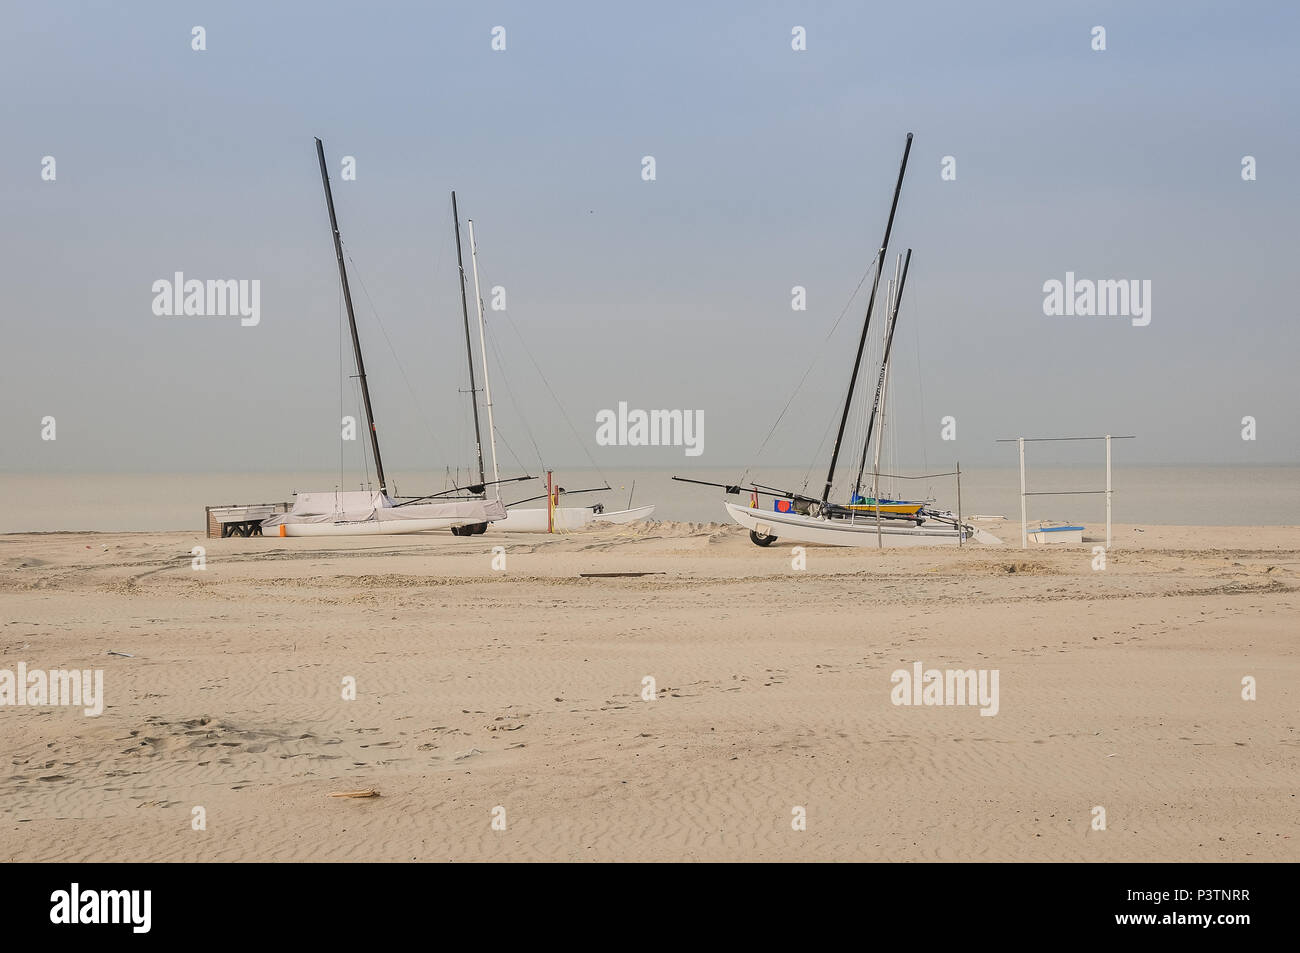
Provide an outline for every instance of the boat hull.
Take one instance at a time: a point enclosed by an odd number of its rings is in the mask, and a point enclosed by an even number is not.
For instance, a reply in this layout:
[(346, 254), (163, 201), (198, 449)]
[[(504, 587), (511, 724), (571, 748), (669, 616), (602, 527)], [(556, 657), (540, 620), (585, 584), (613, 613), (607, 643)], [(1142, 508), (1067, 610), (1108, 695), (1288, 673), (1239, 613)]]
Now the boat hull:
[(263, 536), (301, 537), (405, 535), (459, 526), (474, 525), (505, 518), (505, 507), (497, 500), (466, 499), (424, 502), (396, 503), (384, 494), (365, 491), (298, 493), (289, 512), (272, 516), (261, 523)]
[[(569, 532), (584, 529), (594, 523), (625, 523), (649, 518), (654, 510), (653, 504), (626, 510), (595, 513), (591, 507), (557, 507), (554, 511), (554, 526), (556, 532)], [(493, 529), (509, 532), (548, 533), (547, 509), (543, 508), (508, 509), (506, 518), (490, 524)]]
[(618, 524), (630, 523), (651, 518), (656, 506), (652, 504), (618, 511), (606, 511), (596, 514), (594, 518), (595, 522)]
[(452, 519), (372, 520), (310, 523), (290, 523), (264, 528), (263, 534), (270, 536), (299, 537), (403, 535), (445, 529), (455, 525), (461, 525), (465, 521)]
[(881, 503), (878, 507), (872, 504), (854, 504), (846, 507), (850, 510), (870, 516), (874, 520), (874, 516), (878, 508), (882, 515), (888, 514), (914, 516), (924, 507), (925, 503), (897, 502)]
[[(856, 520), (823, 519), (791, 513), (770, 512), (723, 502), (728, 514), (740, 525), (763, 536), (775, 536), (778, 540), (850, 547), (958, 545), (959, 535), (956, 527), (934, 524), (918, 526), (910, 522), (895, 520), (881, 520), (878, 533), (875, 518)], [(998, 546), (1002, 541), (982, 530), (966, 528), (959, 540)]]
[(1029, 542), (1041, 545), (1083, 545), (1083, 526), (1040, 527), (1027, 530), (1027, 537)]

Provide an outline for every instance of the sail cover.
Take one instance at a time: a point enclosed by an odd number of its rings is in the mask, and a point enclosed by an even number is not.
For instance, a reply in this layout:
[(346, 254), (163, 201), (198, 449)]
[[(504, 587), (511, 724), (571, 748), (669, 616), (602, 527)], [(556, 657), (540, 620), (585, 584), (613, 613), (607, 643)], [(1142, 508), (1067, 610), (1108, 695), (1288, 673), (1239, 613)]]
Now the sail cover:
[(266, 529), (284, 524), (427, 520), (445, 521), (447, 526), (503, 520), (507, 514), (501, 500), (460, 499), (396, 505), (392, 499), (381, 493), (365, 491), (299, 492), (289, 512), (270, 517), (261, 524)]

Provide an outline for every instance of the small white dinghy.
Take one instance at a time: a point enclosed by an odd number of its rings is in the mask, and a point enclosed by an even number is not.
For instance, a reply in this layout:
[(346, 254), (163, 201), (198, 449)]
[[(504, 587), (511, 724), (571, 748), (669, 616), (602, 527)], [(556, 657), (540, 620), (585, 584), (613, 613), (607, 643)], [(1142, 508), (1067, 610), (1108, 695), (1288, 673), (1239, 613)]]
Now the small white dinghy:
[[(654, 510), (654, 504), (624, 510), (596, 512), (599, 506), (575, 507), (558, 507), (554, 509), (554, 532), (570, 532), (584, 529), (596, 524), (605, 523), (622, 524), (650, 518)], [(494, 522), (492, 528), (509, 532), (548, 533), (547, 509), (543, 508), (512, 508), (507, 510), (505, 519)]]
[(918, 526), (914, 522), (898, 520), (880, 520), (879, 529), (873, 516), (824, 518), (763, 510), (724, 502), (729, 515), (742, 526), (750, 530), (751, 538), (762, 546), (779, 540), (841, 546), (872, 547), (925, 546), (976, 542), (1000, 546), (1001, 540), (985, 531), (966, 525), (959, 530), (955, 524), (930, 520)]
[(623, 510), (598, 512), (594, 516), (594, 522), (618, 524), (624, 524), (649, 519), (655, 510), (655, 505), (651, 504)]
[(1050, 526), (1041, 524), (1036, 528), (1031, 528), (1027, 530), (1028, 541), (1035, 544), (1050, 545), (1056, 544), (1073, 545), (1081, 545), (1083, 541), (1083, 534), (1085, 527), (1078, 525), (1056, 525)]

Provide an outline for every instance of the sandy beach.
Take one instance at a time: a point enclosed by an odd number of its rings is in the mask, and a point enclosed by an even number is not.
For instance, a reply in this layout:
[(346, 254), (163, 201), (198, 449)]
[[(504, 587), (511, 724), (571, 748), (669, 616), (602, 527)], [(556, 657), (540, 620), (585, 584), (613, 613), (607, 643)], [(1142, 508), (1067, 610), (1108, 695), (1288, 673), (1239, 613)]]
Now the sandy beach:
[[(657, 522), (560, 537), (438, 535), (355, 539), (206, 539), (197, 533), (0, 535), (1, 668), (103, 670), (104, 713), (91, 718), (75, 707), (0, 708), (7, 766), (0, 784), (0, 856), (7, 860), (1147, 860), (1294, 861), (1300, 858), (1300, 656), (1296, 641), (1300, 548), (1296, 527), (1117, 527), (1105, 570), (1094, 570), (1091, 548), (1020, 550), (1017, 525), (990, 524), (1008, 546), (877, 551), (807, 547), (805, 570), (793, 570), (790, 546), (756, 549), (737, 526)], [(895, 705), (891, 673), (924, 668), (997, 670), (997, 715), (986, 718), (975, 705)], [(493, 569), (493, 546), (505, 546), (506, 569)], [(1242, 700), (1245, 677), (1256, 679), (1257, 700)], [(194, 569), (192, 547), (204, 546), (206, 569)], [(584, 578), (581, 573), (636, 573), (648, 576)], [(378, 797), (329, 797), (367, 789)]]

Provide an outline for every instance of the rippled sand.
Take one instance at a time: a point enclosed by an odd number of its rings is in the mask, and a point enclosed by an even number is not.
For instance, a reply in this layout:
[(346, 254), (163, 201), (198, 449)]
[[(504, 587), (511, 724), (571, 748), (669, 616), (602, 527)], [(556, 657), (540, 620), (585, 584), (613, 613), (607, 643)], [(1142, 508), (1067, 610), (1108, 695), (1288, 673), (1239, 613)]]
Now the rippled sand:
[[(790, 547), (755, 548), (737, 527), (663, 522), (563, 537), (206, 540), (195, 533), (0, 535), (0, 669), (102, 668), (107, 706), (98, 719), (71, 708), (0, 707), (6, 766), (0, 781), (0, 857), (7, 859), (307, 860), (698, 859), (1298, 860), (1296, 791), (1300, 791), (1300, 653), (1297, 649), (1300, 532), (1293, 528), (1118, 527), (1105, 571), (1093, 570), (1091, 549), (995, 548), (872, 551), (807, 547), (807, 570), (792, 570)], [(983, 718), (975, 707), (894, 706), (890, 674), (919, 662), (936, 669), (997, 669), (999, 714)], [(378, 798), (329, 798), (330, 793), (374, 788)], [(506, 546), (506, 571), (493, 570), (491, 547)], [(192, 569), (192, 546), (206, 547), (206, 570)], [(611, 571), (654, 573), (637, 578), (581, 578)], [(1245, 676), (1257, 680), (1257, 701), (1241, 699)], [(1105, 807), (1106, 830), (1092, 830), (1094, 807)], [(207, 830), (192, 830), (195, 806), (204, 808)], [(806, 830), (791, 829), (795, 807), (806, 811)], [(357, 699), (342, 699), (345, 678), (355, 678)], [(1019, 527), (991, 526), (1014, 544)], [(642, 700), (647, 675), (658, 698)]]

